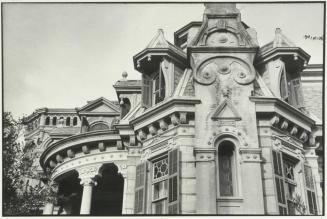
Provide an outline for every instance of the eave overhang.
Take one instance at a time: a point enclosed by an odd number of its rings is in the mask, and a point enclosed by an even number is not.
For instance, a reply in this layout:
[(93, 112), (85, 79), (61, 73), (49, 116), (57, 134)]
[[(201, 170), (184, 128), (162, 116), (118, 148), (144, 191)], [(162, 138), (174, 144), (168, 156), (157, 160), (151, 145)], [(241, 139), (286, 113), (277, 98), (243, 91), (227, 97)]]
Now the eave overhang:
[(271, 97), (250, 97), (251, 101), (255, 102), (257, 115), (264, 115), (277, 113), (278, 114), (289, 120), (295, 124), (310, 132), (312, 131), (312, 129), (315, 125), (315, 121), (297, 109), (285, 102), (277, 98)]
[(255, 59), (255, 65), (258, 65), (263, 64), (269, 61), (280, 57), (284, 57), (289, 56), (294, 57), (294, 60), (298, 60), (298, 59), (302, 60), (303, 64), (305, 65), (309, 62), (310, 58), (310, 55), (305, 52), (304, 50), (299, 47), (276, 47), (271, 49), (262, 51), (261, 49), (259, 50)]
[(40, 163), (42, 168), (45, 168), (45, 165), (48, 160), (58, 152), (73, 148), (89, 143), (100, 141), (114, 141), (121, 140), (120, 136), (116, 130), (106, 130), (104, 131), (95, 131), (82, 133), (70, 136), (60, 140), (54, 143), (44, 150), (40, 157)]
[(200, 104), (201, 100), (191, 97), (184, 97), (180, 98), (178, 97), (174, 97), (160, 103), (150, 108), (145, 111), (139, 116), (131, 120), (130, 119), (130, 124), (134, 126), (134, 130), (138, 130), (139, 128), (150, 124), (158, 119), (168, 115), (174, 112), (179, 111), (190, 112), (194, 112), (195, 108), (194, 107), (195, 104)]
[[(167, 48), (147, 48), (143, 50), (139, 53), (134, 56), (133, 55), (134, 69), (140, 72), (144, 72), (145, 69), (147, 69), (147, 63), (148, 65), (151, 61), (155, 61), (158, 62), (162, 60), (162, 57), (166, 57), (170, 58), (174, 62), (186, 67), (186, 55), (183, 51), (176, 48), (174, 49), (171, 47)], [(150, 72), (154, 69), (150, 69), (146, 72)]]

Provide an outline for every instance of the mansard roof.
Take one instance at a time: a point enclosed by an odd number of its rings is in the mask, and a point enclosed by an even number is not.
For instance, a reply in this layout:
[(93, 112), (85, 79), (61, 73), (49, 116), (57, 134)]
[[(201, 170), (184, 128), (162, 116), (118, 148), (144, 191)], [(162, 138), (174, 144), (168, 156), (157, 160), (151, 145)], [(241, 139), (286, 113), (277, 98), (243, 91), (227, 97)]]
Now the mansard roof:
[[(169, 57), (176, 62), (178, 62), (183, 65), (184, 65), (186, 60), (186, 54), (179, 48), (166, 40), (162, 29), (159, 29), (157, 33), (144, 50), (143, 50), (137, 54), (133, 57), (134, 64), (134, 68), (139, 71), (141, 69), (148, 65), (151, 65), (151, 61), (152, 62), (160, 61), (162, 56), (167, 56)], [(159, 57), (158, 61), (157, 57)]]
[(276, 28), (275, 32), (275, 36), (273, 40), (273, 41), (270, 42), (261, 47), (260, 48), (257, 55), (256, 62), (260, 64), (277, 56), (293, 56), (296, 61), (299, 57), (303, 62), (305, 64), (309, 63), (310, 56), (309, 54), (305, 52), (302, 48), (298, 47), (289, 39), (283, 34), (280, 28)]

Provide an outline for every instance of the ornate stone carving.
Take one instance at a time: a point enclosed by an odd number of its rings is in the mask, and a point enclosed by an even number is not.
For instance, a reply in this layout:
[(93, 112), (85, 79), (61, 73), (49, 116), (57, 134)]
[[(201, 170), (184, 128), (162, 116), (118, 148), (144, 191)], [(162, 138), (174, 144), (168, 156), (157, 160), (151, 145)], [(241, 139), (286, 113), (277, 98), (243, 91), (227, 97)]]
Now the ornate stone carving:
[(298, 132), (298, 127), (295, 125), (294, 125), (291, 130), (290, 133), (292, 135), (296, 135)]
[(75, 154), (73, 150), (72, 149), (68, 149), (67, 152), (67, 156), (70, 158), (74, 158), (75, 156)]
[(56, 155), (56, 160), (58, 163), (62, 163), (63, 161), (63, 157), (59, 154)]
[(281, 125), (280, 128), (284, 130), (286, 130), (287, 129), (289, 124), (288, 125), (288, 121), (284, 120)]
[(104, 151), (106, 150), (106, 147), (103, 142), (99, 142), (98, 145), (99, 151), (103, 152)]
[(195, 80), (201, 84), (208, 85), (212, 84), (214, 81), (219, 80), (217, 77), (217, 73), (224, 75), (232, 74), (234, 80), (238, 83), (243, 85), (251, 83), (255, 79), (255, 75), (251, 68), (248, 64), (241, 60), (234, 57), (229, 57), (223, 56), (225, 57), (215, 57), (205, 61), (199, 65), (196, 70), (196, 75)]
[(306, 142), (308, 139), (308, 133), (307, 135), (306, 131), (303, 131), (300, 136), (300, 140), (303, 140), (301, 141)]
[(152, 136), (153, 136), (157, 134), (157, 128), (153, 125), (155, 124), (151, 124), (148, 126), (149, 132)]
[(99, 164), (95, 165), (85, 166), (77, 168), (76, 169), (79, 174), (79, 178), (81, 179), (81, 184), (88, 183), (92, 183), (92, 179), (97, 175), (99, 174), (100, 166), (101, 168), (102, 164)]
[(85, 146), (82, 146), (82, 150), (84, 154), (89, 154), (90, 152), (89, 147), (87, 145), (83, 145)]
[(56, 167), (57, 163), (52, 160), (51, 160), (49, 164), (51, 168), (52, 168)]
[(176, 114), (174, 113), (169, 117), (171, 117), (171, 121), (174, 126), (178, 125), (180, 122), (180, 121)]
[(140, 141), (142, 141), (146, 139), (147, 138), (147, 134), (142, 130), (140, 130), (139, 129), (138, 134)]
[(168, 129), (168, 125), (165, 121), (164, 119), (160, 119), (159, 121), (159, 125), (163, 132), (164, 131)]
[(280, 117), (276, 115), (271, 119), (270, 123), (271, 121), (271, 125), (276, 126), (277, 126), (280, 120)]

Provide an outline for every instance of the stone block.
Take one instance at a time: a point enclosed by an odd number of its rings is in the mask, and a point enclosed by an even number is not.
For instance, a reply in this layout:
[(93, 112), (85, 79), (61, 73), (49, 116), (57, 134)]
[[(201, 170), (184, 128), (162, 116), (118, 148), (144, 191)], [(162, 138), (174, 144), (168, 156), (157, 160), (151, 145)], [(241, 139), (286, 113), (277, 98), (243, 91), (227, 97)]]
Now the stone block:
[(183, 179), (183, 177), (194, 177), (196, 176), (196, 172), (195, 163), (188, 163), (182, 162), (180, 163), (181, 167), (180, 175)]
[(196, 178), (182, 178), (180, 182), (181, 184), (180, 190), (182, 194), (195, 194), (196, 192)]

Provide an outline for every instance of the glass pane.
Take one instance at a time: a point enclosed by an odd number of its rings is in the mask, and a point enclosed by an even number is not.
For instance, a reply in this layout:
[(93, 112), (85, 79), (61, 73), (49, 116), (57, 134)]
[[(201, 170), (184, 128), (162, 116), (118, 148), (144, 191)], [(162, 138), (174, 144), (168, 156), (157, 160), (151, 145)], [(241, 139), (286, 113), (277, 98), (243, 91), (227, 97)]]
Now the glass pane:
[(158, 179), (164, 176), (168, 175), (168, 158), (163, 158), (165, 159), (162, 159), (158, 161), (153, 164), (153, 179)]
[(167, 182), (166, 180), (164, 181), (162, 181), (154, 184), (153, 189), (153, 200), (154, 200), (166, 197), (166, 193), (167, 185), (166, 187)]
[(165, 200), (161, 200), (163, 201), (160, 201), (153, 203), (153, 213), (156, 214), (164, 214), (164, 212)]

